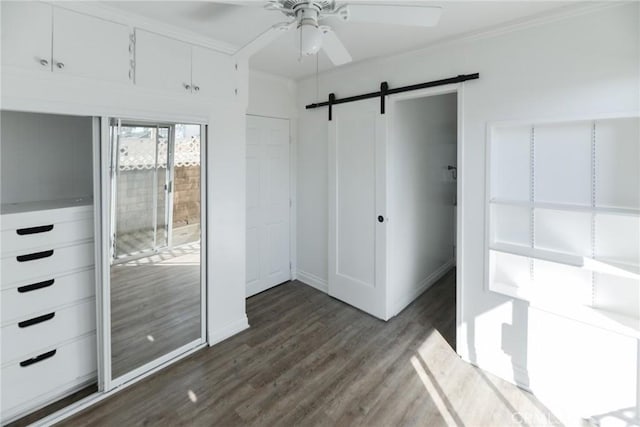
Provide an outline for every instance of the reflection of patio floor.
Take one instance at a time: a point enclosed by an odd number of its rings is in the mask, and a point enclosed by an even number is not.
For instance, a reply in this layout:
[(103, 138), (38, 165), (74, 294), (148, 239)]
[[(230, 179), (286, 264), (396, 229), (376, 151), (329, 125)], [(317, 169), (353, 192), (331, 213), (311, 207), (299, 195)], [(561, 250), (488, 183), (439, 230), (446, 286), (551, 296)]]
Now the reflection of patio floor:
[[(116, 258), (125, 258), (147, 253), (153, 250), (153, 229), (142, 229), (131, 232), (117, 234), (116, 241)], [(172, 247), (174, 247), (186, 244), (199, 243), (200, 239), (200, 224), (193, 224), (174, 228), (173, 231)], [(163, 248), (165, 240), (165, 229), (158, 230), (157, 245)]]

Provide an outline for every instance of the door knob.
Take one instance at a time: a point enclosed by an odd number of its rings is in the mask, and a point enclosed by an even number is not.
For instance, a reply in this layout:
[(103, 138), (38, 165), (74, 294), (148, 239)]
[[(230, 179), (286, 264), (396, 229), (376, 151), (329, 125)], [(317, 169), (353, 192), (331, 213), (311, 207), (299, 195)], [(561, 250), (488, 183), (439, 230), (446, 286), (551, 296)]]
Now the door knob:
[(377, 219), (378, 219), (378, 222), (383, 223), (384, 221), (384, 217), (381, 215), (379, 215)]
[(190, 90), (191, 89), (191, 85), (185, 83), (184, 86), (184, 87), (186, 90)]
[(194, 86), (193, 88), (195, 92), (198, 92), (200, 90), (199, 86)]
[(40, 59), (39, 62), (42, 66), (46, 66), (45, 67), (49, 65), (49, 61), (45, 59)]
[(65, 64), (61, 62), (57, 62), (56, 65), (58, 69), (63, 69), (65, 66)]

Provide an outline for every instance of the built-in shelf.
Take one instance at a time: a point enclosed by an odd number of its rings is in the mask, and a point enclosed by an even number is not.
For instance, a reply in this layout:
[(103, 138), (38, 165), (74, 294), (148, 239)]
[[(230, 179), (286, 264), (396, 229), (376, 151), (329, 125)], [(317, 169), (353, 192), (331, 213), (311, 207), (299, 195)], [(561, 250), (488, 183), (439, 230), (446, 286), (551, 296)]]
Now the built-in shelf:
[(587, 118), (577, 121), (540, 122), (535, 124), (496, 124), (491, 127), (487, 141), (487, 164), (486, 235), (488, 239), (486, 262), (486, 289), (528, 302), (533, 307), (561, 316), (640, 339), (640, 257), (638, 253), (638, 230), (640, 226), (640, 171), (638, 160), (638, 134), (640, 119), (635, 116), (616, 118)]
[(82, 206), (92, 206), (93, 202), (93, 198), (90, 196), (82, 197), (67, 199), (62, 199), (42, 201), (15, 203), (3, 203), (0, 207), (0, 211), (3, 215), (28, 212), (47, 210), (59, 209)]
[(635, 279), (640, 279), (640, 266), (633, 263), (607, 259), (595, 259), (579, 255), (517, 245), (505, 243), (495, 242), (490, 245), (490, 250), (530, 258), (547, 261), (555, 263), (579, 268), (583, 268), (594, 272), (610, 274)]
[(581, 305), (573, 305), (566, 302), (552, 303), (548, 298), (541, 298), (529, 289), (535, 288), (535, 283), (527, 283), (526, 286), (517, 286), (498, 282), (491, 284), (491, 290), (516, 298), (528, 301), (532, 307), (560, 316), (625, 335), (635, 338), (640, 338), (640, 319), (592, 307)]
[(640, 209), (633, 208), (613, 207), (608, 207), (598, 206), (594, 207), (585, 205), (567, 204), (540, 202), (533, 202), (518, 200), (513, 200), (497, 198), (493, 198), (489, 202), (494, 205), (502, 205), (531, 208), (579, 212), (590, 212), (621, 215), (640, 216)]

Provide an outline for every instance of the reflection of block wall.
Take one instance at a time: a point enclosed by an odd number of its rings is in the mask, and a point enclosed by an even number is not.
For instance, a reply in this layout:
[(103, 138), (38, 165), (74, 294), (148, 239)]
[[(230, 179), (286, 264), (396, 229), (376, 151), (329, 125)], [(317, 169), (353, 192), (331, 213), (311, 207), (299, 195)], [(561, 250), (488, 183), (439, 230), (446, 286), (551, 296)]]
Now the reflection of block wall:
[[(143, 230), (148, 230), (153, 228), (153, 195), (151, 191), (153, 180), (153, 170), (147, 169), (143, 170), (138, 170), (120, 171), (118, 177), (117, 212), (117, 234)], [(164, 199), (165, 168), (158, 170), (158, 221), (160, 225), (164, 222), (163, 218), (164, 214)]]
[(176, 228), (200, 223), (200, 166), (174, 167), (174, 189), (173, 226)]

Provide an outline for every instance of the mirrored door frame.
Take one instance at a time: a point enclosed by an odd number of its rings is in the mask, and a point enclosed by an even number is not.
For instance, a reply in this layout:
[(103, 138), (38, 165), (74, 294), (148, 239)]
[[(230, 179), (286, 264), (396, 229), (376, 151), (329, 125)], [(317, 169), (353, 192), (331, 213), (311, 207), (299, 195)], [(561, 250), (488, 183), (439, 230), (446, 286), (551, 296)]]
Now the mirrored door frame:
[[(111, 123), (116, 118), (102, 117), (100, 121), (100, 136), (96, 153), (95, 165), (99, 175), (99, 192), (100, 198), (99, 221), (96, 221), (97, 234), (100, 238), (100, 259), (98, 277), (102, 279), (97, 294), (98, 338), (98, 375), (99, 391), (105, 393), (161, 369), (176, 360), (206, 346), (206, 329), (207, 273), (206, 269), (207, 249), (207, 195), (206, 188), (207, 176), (206, 163), (207, 141), (207, 125), (203, 123), (188, 123), (200, 125), (200, 186), (201, 208), (200, 212), (201, 242), (200, 264), (201, 268), (201, 301), (200, 305), (201, 317), (200, 338), (182, 346), (117, 378), (112, 378), (111, 339), (111, 294), (110, 269), (112, 252), (111, 241), (113, 221), (112, 216), (112, 176), (115, 172), (111, 159), (113, 154)], [(144, 124), (148, 126), (171, 126), (172, 130), (177, 122), (120, 119), (123, 124)], [(174, 139), (171, 134), (169, 140)]]

